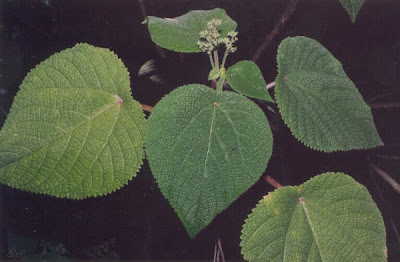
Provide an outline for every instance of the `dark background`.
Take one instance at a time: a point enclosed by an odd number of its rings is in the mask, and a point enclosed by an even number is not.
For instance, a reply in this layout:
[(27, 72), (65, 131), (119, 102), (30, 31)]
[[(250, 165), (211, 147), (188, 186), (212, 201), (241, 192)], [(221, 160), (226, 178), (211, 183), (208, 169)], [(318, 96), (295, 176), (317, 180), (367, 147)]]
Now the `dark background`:
[[(314, 151), (304, 146), (293, 137), (278, 115), (266, 110), (266, 104), (259, 103), (269, 118), (275, 138), (273, 155), (266, 172), (285, 185), (299, 184), (320, 173), (335, 171), (347, 173), (366, 186), (382, 212), (387, 232), (387, 242), (390, 261), (400, 261), (399, 210), (400, 196), (370, 168), (373, 163), (400, 182), (400, 159), (400, 48), (400, 1), (366, 1), (354, 25), (338, 0), (314, 1), (301, 0), (290, 20), (257, 62), (267, 82), (274, 81), (276, 74), (276, 49), (281, 40), (289, 36), (302, 35), (316, 39), (333, 53), (343, 64), (345, 70), (372, 109), (376, 126), (385, 146), (369, 150), (345, 152), (327, 154)], [(62, 257), (85, 259), (161, 259), (212, 260), (215, 242), (220, 238), (227, 261), (240, 260), (240, 232), (245, 219), (261, 198), (274, 188), (261, 179), (191, 241), (176, 214), (161, 194), (145, 162), (137, 177), (119, 191), (103, 197), (78, 201), (43, 196), (2, 187), (1, 223), (5, 230), (0, 245), (10, 250), (15, 258), (35, 259), (46, 257), (50, 260)], [(2, 11), (0, 53), (0, 127), (4, 121), (19, 86), (27, 72), (37, 64), (54, 53), (82, 42), (111, 49), (122, 59), (130, 72), (134, 99), (152, 106), (164, 95), (180, 85), (191, 83), (206, 83), (209, 68), (208, 57), (203, 54), (179, 54), (166, 51), (166, 59), (160, 57), (150, 39), (137, 0), (75, 0), (71, 1), (51, 0), (0, 0)], [(241, 59), (250, 59), (267, 34), (271, 31), (285, 9), (288, 1), (278, 0), (145, 0), (148, 15), (163, 17), (175, 17), (194, 9), (224, 8), (237, 23), (239, 32), (238, 51), (228, 58), (228, 66)], [(148, 59), (154, 59), (157, 66), (156, 74), (164, 81), (160, 85), (147, 77), (138, 77), (138, 70)]]

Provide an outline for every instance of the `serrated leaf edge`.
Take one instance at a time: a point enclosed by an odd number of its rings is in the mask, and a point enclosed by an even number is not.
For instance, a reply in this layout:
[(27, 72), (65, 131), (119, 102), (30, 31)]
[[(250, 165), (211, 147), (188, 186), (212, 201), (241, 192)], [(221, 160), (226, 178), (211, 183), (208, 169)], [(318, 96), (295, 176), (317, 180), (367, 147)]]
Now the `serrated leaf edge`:
[[(289, 126), (289, 123), (286, 118), (283, 117), (281, 112), (282, 112), (281, 106), (279, 102), (277, 101), (279, 100), (277, 95), (276, 94), (277, 90), (276, 85), (274, 89), (276, 103), (280, 114), (285, 124), (288, 128), (293, 137), (294, 137), (305, 146), (311, 149), (319, 152), (328, 153), (338, 152), (357, 151), (362, 151), (377, 147), (378, 146), (383, 146), (384, 144), (379, 135), (378, 133), (378, 136), (380, 140), (381, 144), (380, 145), (364, 147), (365, 148), (355, 148), (341, 149), (341, 148), (330, 150), (318, 149), (313, 146), (306, 144), (304, 140), (298, 137), (297, 137)], [(316, 41), (316, 40), (302, 36), (298, 36), (294, 37), (289, 37), (285, 39), (289, 39), (300, 38), (310, 39), (314, 41)], [(280, 74), (277, 74), (275, 81), (277, 86), (279, 82), (280, 84)], [(276, 56), (278, 70), (277, 70), (279, 73), (279, 68), (278, 55)], [(281, 43), (278, 47), (278, 49), (277, 54), (278, 54), (282, 47)], [(355, 87), (354, 83), (349, 79), (349, 80), (353, 85)], [(347, 74), (346, 75), (348, 78)]]
[[(68, 196), (62, 196), (56, 195), (40, 192), (33, 192), (26, 189), (19, 188), (9, 184), (1, 183), (19, 191), (31, 193), (39, 195), (44, 195), (54, 197), (60, 199), (82, 200), (83, 199), (91, 199), (111, 194), (119, 190), (123, 187), (127, 185), (134, 177), (136, 177), (140, 169), (143, 164), (143, 160), (146, 156), (144, 145), (145, 143), (145, 137), (147, 124), (144, 129), (144, 133), (141, 134), (142, 140), (142, 154), (141, 158), (138, 163), (138, 167), (134, 171), (134, 173), (131, 178), (126, 181), (126, 182), (115, 188), (111, 191), (107, 192), (101, 192), (97, 194), (89, 195), (82, 197), (74, 197), (72, 198)], [(56, 52), (51, 55), (29, 70), (24, 79), (28, 77), (37, 67), (45, 63), (47, 59), (48, 59), (64, 51), (69, 50), (73, 50), (80, 46), (85, 46), (91, 48), (97, 48), (108, 51), (114, 55), (117, 59), (117, 60), (123, 64), (124, 68), (127, 73), (129, 78), (130, 83), (130, 73), (125, 64), (115, 52), (107, 48), (93, 46), (89, 44), (81, 42), (76, 44), (72, 47), (64, 49), (58, 52)], [(147, 123), (147, 119), (145, 118), (145, 114), (141, 108), (140, 103), (132, 97), (132, 91), (130, 88), (131, 102), (135, 103), (139, 110), (140, 108), (141, 116), (144, 120), (145, 124)], [(21, 83), (23, 89), (27, 89)], [(22, 90), (22, 89), (19, 89), (18, 92)], [(0, 127), (0, 131), (3, 129)], [(116, 94), (118, 97), (120, 95)], [(5, 123), (4, 121), (3, 127)], [(140, 129), (137, 130), (140, 131)]]
[[(216, 218), (218, 216), (223, 212), (230, 208), (233, 203), (237, 201), (240, 197), (250, 189), (257, 181), (248, 187), (248, 188), (238, 195), (236, 199), (230, 203), (231, 204), (215, 215), (213, 219), (204, 227), (198, 231), (199, 232), (193, 233), (189, 232), (182, 220), (175, 207), (170, 204), (168, 199), (163, 191), (159, 185), (159, 184), (156, 178), (155, 181), (162, 195), (166, 201), (167, 201), (174, 211), (174, 212), (178, 217), (181, 222), (181, 223), (190, 237), (191, 239), (195, 238), (198, 234), (212, 223)], [(173, 90), (169, 93), (165, 95), (160, 99), (158, 103), (163, 99), (170, 95), (172, 92), (179, 88), (194, 85), (200, 85), (209, 88), (211, 87), (206, 86), (203, 84), (193, 83), (195, 84), (189, 84), (180, 86)], [(228, 92), (237, 95), (242, 96), (252, 103), (258, 107), (258, 105), (248, 98), (242, 94), (230, 91), (222, 91), (224, 92)], [(149, 159), (146, 145), (147, 143), (147, 136), (145, 136), (144, 141), (146, 158)], [(271, 129), (272, 146), (271, 144), (272, 149), (274, 145), (274, 140), (273, 135)], [(271, 155), (266, 165), (266, 166), (265, 170), (268, 166), (268, 164), (271, 159)], [(149, 165), (150, 169), (152, 169), (153, 168)], [(212, 90), (216, 92), (218, 91), (211, 89)], [(145, 132), (146, 134), (149, 132)], [(262, 112), (261, 108), (260, 109)]]

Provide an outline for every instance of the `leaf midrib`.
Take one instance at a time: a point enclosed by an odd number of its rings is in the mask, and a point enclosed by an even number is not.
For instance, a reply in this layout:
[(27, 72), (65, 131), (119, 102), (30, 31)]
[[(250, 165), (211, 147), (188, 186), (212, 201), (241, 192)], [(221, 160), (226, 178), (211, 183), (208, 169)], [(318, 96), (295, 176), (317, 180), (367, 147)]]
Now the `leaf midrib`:
[(216, 109), (217, 105), (213, 105), (213, 110), (211, 118), (210, 128), (209, 133), (208, 142), (206, 155), (204, 165), (203, 177), (206, 178), (208, 177), (207, 172), (207, 164), (210, 151), (211, 144), (211, 140), (213, 132), (214, 122), (216, 113)]
[(321, 254), (321, 250), (319, 242), (313, 226), (307, 209), (305, 204), (305, 200), (300, 200), (300, 198), (299, 197), (299, 202), (306, 216), (307, 220), (308, 223), (312, 232), (314, 241), (315, 241), (318, 251), (318, 253), (322, 261), (323, 261), (322, 255)]
[[(300, 203), (307, 218), (307, 222), (308, 222), (313, 234), (314, 240), (315, 241), (319, 252), (318, 252), (322, 260), (323, 260), (321, 254), (322, 254), (319, 245), (317, 235), (314, 230), (309, 214), (305, 205), (305, 201), (302, 203), (301, 201)], [(373, 261), (370, 257), (368, 252), (365, 252), (358, 240), (354, 238), (352, 234), (349, 234), (349, 235), (354, 242), (356, 242), (358, 247), (364, 251), (363, 254), (365, 254), (369, 261)], [(346, 231), (342, 224), (338, 221), (336, 220), (335, 216), (330, 214), (331, 219), (333, 219), (336, 223), (336, 224), (340, 226), (342, 230)], [(316, 203), (315, 207), (320, 209), (320, 212), (325, 214), (321, 214), (321, 216), (324, 216), (326, 214), (326, 211), (317, 204)]]
[[(323, 208), (319, 207), (321, 206), (317, 204), (315, 204), (315, 207), (318, 208), (320, 213), (325, 213), (323, 214), (324, 216), (327, 212), (330, 215), (331, 219), (335, 221), (337, 225), (339, 225), (342, 230), (345, 231), (346, 231), (346, 228), (337, 220), (335, 215), (333, 215)], [(364, 251), (363, 254), (365, 254), (369, 261), (374, 261), (370, 258), (370, 254), (364, 250), (363, 245), (359, 243), (359, 242), (353, 235), (349, 233), (350, 238), (353, 239), (354, 242), (356, 242), (358, 247)], [(361, 201), (359, 200), (357, 199), (357, 201)], [(336, 203), (339, 202), (338, 200)], [(342, 198), (341, 202), (343, 200)], [(307, 218), (309, 218), (308, 215)], [(311, 222), (311, 219), (310, 220)]]

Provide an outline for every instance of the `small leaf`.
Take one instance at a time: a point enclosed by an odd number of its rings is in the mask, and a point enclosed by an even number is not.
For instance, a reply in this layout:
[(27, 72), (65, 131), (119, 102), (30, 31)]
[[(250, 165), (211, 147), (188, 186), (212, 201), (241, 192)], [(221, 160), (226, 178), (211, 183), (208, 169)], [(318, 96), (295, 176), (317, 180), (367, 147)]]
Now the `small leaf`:
[(250, 61), (241, 61), (228, 68), (226, 77), (228, 82), (233, 89), (238, 92), (244, 95), (254, 98), (267, 101), (274, 103), (266, 88), (266, 84), (262, 74), (259, 68), (254, 62)]
[(352, 22), (354, 23), (356, 19), (358, 13), (365, 1), (366, 0), (339, 0), (342, 5), (345, 9), (351, 18)]
[(148, 120), (148, 127), (145, 145), (150, 166), (153, 174), (163, 194), (179, 216), (190, 236), (193, 237), (213, 220), (216, 215), (225, 209), (244, 192), (257, 181), (265, 169), (272, 153), (272, 135), (267, 119), (259, 107), (247, 98), (229, 91), (218, 92), (206, 86), (195, 85), (181, 86), (162, 99), (154, 108)]
[(145, 125), (144, 115), (138, 103), (131, 98), (129, 73), (119, 58), (107, 49), (98, 48), (85, 44), (79, 44), (54, 55), (37, 66), (26, 76), (14, 101), (7, 119), (0, 133), (0, 182), (15, 188), (54, 196), (78, 199), (107, 194), (123, 186), (133, 177), (140, 167), (144, 153), (142, 148)]
[(220, 77), (220, 70), (217, 68), (213, 68), (209, 73), (208, 80), (214, 80)]
[(353, 149), (364, 149), (382, 145), (382, 142), (376, 130), (370, 109), (352, 82), (345, 73), (339, 61), (335, 59), (331, 53), (316, 41), (305, 37), (296, 37), (283, 40), (279, 47), (277, 56), (278, 64), (278, 75), (276, 79), (275, 98), (283, 119), (290, 129), (295, 137), (306, 145), (314, 149), (329, 152), (341, 150), (345, 151)]
[(280, 188), (264, 197), (253, 210), (244, 224), (241, 239), (242, 254), (247, 261), (281, 261), (285, 262), (298, 261), (316, 261), (371, 262), (386, 261), (386, 240), (384, 223), (380, 212), (370, 195), (367, 189), (352, 178), (342, 173), (327, 173), (315, 177), (299, 186), (288, 186)]
[(207, 29), (207, 22), (213, 19), (219, 19), (223, 22), (218, 28), (221, 37), (227, 37), (227, 33), (236, 29), (237, 25), (226, 13), (223, 9), (218, 8), (211, 10), (197, 10), (191, 11), (184, 15), (174, 18), (161, 18), (150, 16), (148, 16), (148, 25), (152, 41), (161, 47), (170, 50), (178, 52), (193, 52), (191, 53), (202, 52), (197, 43), (200, 39), (200, 32)]

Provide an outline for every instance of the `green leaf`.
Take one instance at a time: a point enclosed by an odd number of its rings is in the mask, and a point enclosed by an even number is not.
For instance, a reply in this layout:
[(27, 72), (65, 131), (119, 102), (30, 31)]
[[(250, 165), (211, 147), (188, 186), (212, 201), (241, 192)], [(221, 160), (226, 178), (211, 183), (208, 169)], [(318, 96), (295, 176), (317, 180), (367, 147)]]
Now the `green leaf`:
[(278, 75), (276, 79), (275, 98), (283, 119), (290, 129), (295, 137), (306, 145), (314, 149), (329, 152), (341, 150), (362, 149), (383, 145), (375, 127), (370, 109), (352, 82), (345, 73), (339, 61), (335, 59), (331, 53), (316, 41), (305, 37), (294, 37), (283, 40), (279, 47), (277, 56), (278, 64)]
[(228, 82), (233, 89), (238, 92), (244, 95), (254, 98), (267, 101), (274, 103), (266, 88), (266, 84), (262, 74), (259, 68), (254, 62), (250, 61), (239, 61), (239, 62), (229, 68), (228, 68), (226, 77)]
[(386, 240), (384, 223), (380, 212), (367, 190), (364, 186), (358, 183), (352, 178), (342, 173), (328, 173), (314, 177), (300, 186), (288, 186), (280, 188), (264, 197), (253, 210), (244, 224), (241, 239), (242, 254), (247, 261), (316, 261), (371, 262), (386, 261)]
[(156, 105), (149, 118), (145, 145), (150, 166), (162, 193), (168, 200), (180, 218), (192, 238), (211, 222), (216, 215), (225, 209), (246, 190), (257, 181), (265, 169), (272, 153), (272, 134), (266, 117), (258, 106), (243, 96), (228, 91), (218, 92), (206, 86), (194, 84), (177, 88), (164, 98)]
[(148, 16), (148, 26), (152, 40), (156, 44), (166, 49), (178, 52), (201, 52), (201, 50), (197, 44), (197, 41), (201, 39), (199, 33), (207, 29), (207, 22), (213, 19), (218, 19), (222, 20), (222, 24), (218, 27), (221, 37), (227, 37), (227, 33), (236, 29), (237, 25), (226, 13), (224, 9), (217, 8), (212, 10), (197, 10), (191, 11), (184, 15), (174, 18), (161, 18), (150, 16)]
[(54, 55), (37, 66), (26, 76), (14, 101), (7, 119), (0, 133), (0, 182), (12, 187), (32, 192), (76, 199), (107, 194), (121, 187), (129, 181), (139, 169), (144, 155), (143, 148), (143, 137), (145, 129), (145, 119), (139, 104), (131, 98), (129, 74), (122, 62), (115, 54), (106, 49), (94, 47), (86, 44), (79, 44)]
[(209, 73), (208, 80), (214, 80), (220, 77), (220, 70), (217, 68), (213, 68)]
[(355, 22), (356, 18), (358, 13), (365, 1), (366, 0), (339, 0), (342, 5), (350, 16), (353, 23)]

